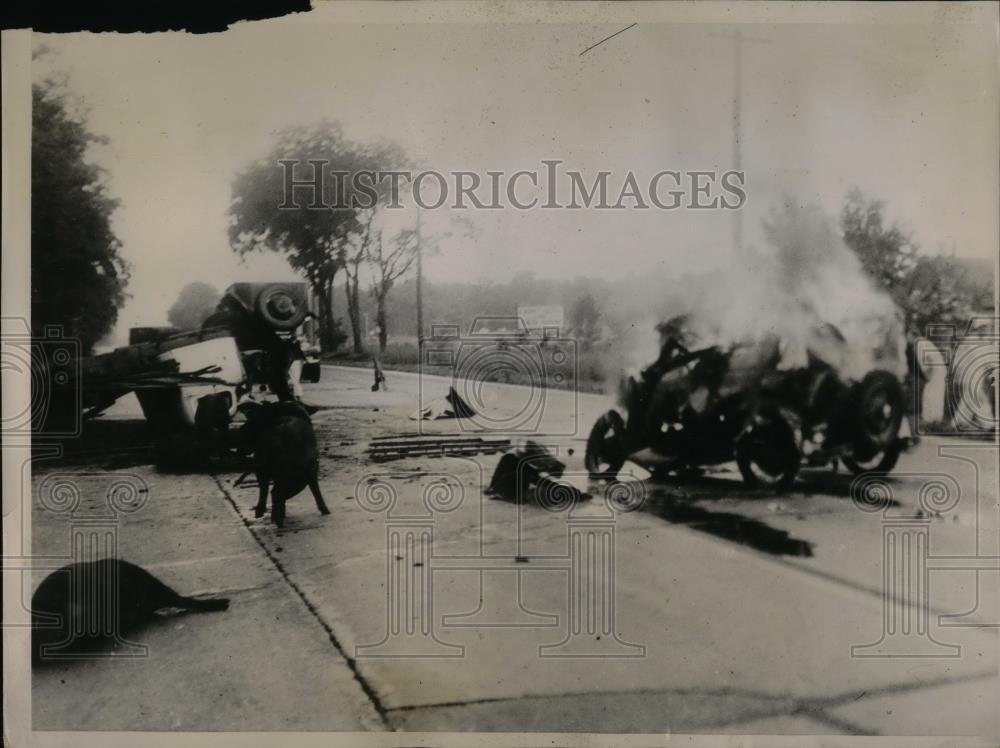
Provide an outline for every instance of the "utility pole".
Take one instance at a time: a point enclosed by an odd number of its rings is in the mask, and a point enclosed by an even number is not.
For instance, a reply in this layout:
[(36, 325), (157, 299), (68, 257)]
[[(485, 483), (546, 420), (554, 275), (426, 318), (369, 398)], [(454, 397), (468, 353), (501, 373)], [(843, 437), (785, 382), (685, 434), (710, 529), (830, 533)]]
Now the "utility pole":
[[(743, 37), (741, 31), (737, 30), (734, 35), (734, 48), (733, 77), (734, 81), (733, 104), (733, 167), (737, 172), (742, 171), (742, 154), (741, 150), (742, 130), (741, 116), (742, 100), (742, 49)], [(743, 247), (743, 230), (742, 211), (737, 209), (734, 213), (734, 245), (737, 251), (741, 251)]]
[[(720, 38), (731, 39), (734, 45), (733, 50), (733, 80), (734, 84), (732, 101), (733, 109), (732, 119), (733, 129), (733, 170), (742, 172), (742, 89), (743, 85), (742, 70), (743, 45), (745, 41), (751, 41), (757, 43), (771, 43), (768, 39), (748, 37), (739, 29), (729, 33), (714, 33), (710, 35)], [(734, 247), (738, 251), (743, 249), (743, 217), (741, 209), (733, 211), (733, 237)]]
[(417, 331), (418, 353), (424, 336), (422, 287), (423, 283), (422, 276), (422, 248), (421, 225), (421, 216), (420, 207), (417, 205), (416, 226), (416, 319)]

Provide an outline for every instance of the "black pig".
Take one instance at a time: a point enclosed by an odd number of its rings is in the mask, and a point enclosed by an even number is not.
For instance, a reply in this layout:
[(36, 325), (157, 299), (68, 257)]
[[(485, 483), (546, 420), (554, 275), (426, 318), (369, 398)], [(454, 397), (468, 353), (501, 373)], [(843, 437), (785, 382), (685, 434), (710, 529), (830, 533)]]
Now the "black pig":
[(229, 600), (225, 598), (194, 598), (181, 595), (140, 567), (120, 559), (109, 558), (91, 562), (79, 562), (62, 567), (45, 578), (32, 597), (32, 660), (35, 665), (42, 664), (49, 650), (54, 658), (80, 652), (91, 652), (103, 642), (122, 643), (125, 635), (140, 625), (155, 619), (157, 611), (170, 608), (192, 611), (219, 611), (228, 609)]
[(196, 448), (209, 464), (217, 464), (223, 460), (227, 452), (230, 417), (229, 413), (232, 405), (232, 395), (228, 390), (203, 396), (197, 400), (197, 406), (194, 418), (195, 429), (194, 440)]
[(243, 450), (253, 453), (253, 467), (259, 486), (259, 497), (254, 509), (255, 517), (260, 519), (266, 511), (268, 488), (273, 483), (271, 495), (271, 518), (278, 527), (283, 527), (285, 516), (285, 503), (309, 485), (318, 509), (324, 515), (330, 513), (318, 486), (318, 451), (314, 432), (309, 414), (299, 403), (289, 401), (264, 403), (246, 403), (239, 406), (247, 420), (240, 432)]

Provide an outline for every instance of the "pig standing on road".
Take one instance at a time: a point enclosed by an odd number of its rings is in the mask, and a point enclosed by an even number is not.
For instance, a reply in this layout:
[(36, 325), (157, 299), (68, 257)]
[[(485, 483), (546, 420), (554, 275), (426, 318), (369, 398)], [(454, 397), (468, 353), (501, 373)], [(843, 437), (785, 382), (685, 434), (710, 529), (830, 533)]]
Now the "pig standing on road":
[(227, 454), (229, 435), (230, 412), (233, 402), (233, 394), (227, 390), (202, 396), (198, 399), (194, 418), (196, 447), (210, 464), (222, 462)]
[(239, 410), (245, 414), (247, 420), (241, 431), (243, 449), (253, 453), (254, 470), (259, 486), (259, 498), (254, 510), (256, 519), (262, 517), (266, 510), (268, 489), (273, 482), (271, 518), (278, 527), (283, 527), (285, 515), (285, 503), (309, 485), (318, 509), (323, 515), (330, 514), (318, 486), (318, 450), (310, 417), (307, 411), (297, 402), (285, 401), (266, 403), (248, 402), (240, 405)]

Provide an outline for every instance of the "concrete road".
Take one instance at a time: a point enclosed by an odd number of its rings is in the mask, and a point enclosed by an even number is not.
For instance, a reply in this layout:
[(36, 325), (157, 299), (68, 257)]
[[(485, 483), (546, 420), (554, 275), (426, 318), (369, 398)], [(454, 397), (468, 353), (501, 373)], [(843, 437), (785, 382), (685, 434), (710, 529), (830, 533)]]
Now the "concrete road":
[[(902, 459), (874, 511), (852, 501), (849, 475), (805, 470), (792, 491), (781, 496), (745, 490), (733, 469), (685, 482), (642, 480), (627, 483), (635, 511), (609, 510), (604, 486), (587, 483), (582, 464), (583, 441), (595, 417), (611, 403), (599, 396), (460, 382), (459, 389), (482, 413), (478, 420), (419, 422), (408, 419), (419, 401), (445, 395), (449, 379), (389, 372), (389, 392), (370, 392), (370, 370), (324, 366), (322, 383), (307, 387), (306, 399), (324, 408), (313, 417), (322, 450), (321, 487), (333, 514), (319, 516), (307, 491), (290, 503), (284, 530), (251, 516), (257, 489), (236, 485), (238, 474), (167, 476), (148, 466), (109, 462), (35, 469), (34, 553), (64, 553), (72, 521), (43, 503), (46, 477), (68, 470), (89, 495), (100, 497), (117, 478), (146, 482), (148, 500), (116, 525), (119, 551), (185, 593), (212, 590), (233, 599), (229, 612), (169, 618), (136, 633), (149, 657), (69, 663), (37, 670), (33, 682), (35, 728), (572, 731), (683, 733), (999, 735), (997, 449), (978, 442), (926, 440)], [(365, 453), (373, 437), (391, 434), (472, 434), (487, 428), (532, 437), (556, 450), (587, 499), (569, 506), (548, 494), (520, 504), (483, 494), (499, 456), (414, 457), (374, 464)], [(102, 427), (124, 429), (135, 414), (124, 400)]]

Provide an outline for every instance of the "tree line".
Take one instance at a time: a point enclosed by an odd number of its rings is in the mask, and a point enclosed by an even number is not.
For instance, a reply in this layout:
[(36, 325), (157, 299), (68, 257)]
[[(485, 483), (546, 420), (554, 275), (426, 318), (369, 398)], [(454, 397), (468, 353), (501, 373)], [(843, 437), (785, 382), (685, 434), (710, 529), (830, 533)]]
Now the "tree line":
[[(336, 122), (324, 121), (311, 126), (292, 128), (280, 133), (269, 153), (247, 164), (233, 178), (228, 237), (232, 250), (242, 257), (265, 251), (280, 252), (311, 287), (319, 306), (320, 343), (325, 351), (335, 351), (349, 341), (356, 353), (366, 350), (364, 318), (374, 317), (379, 349), (384, 349), (391, 334), (415, 333), (413, 272), (418, 250), (430, 253), (453, 230), (471, 233), (469, 225), (460, 223), (442, 232), (418, 232), (416, 225), (395, 225), (386, 220), (384, 193), (372, 207), (340, 210), (283, 209), (284, 174), (280, 161), (320, 159), (341, 172), (407, 170), (413, 165), (401, 148), (391, 142), (361, 143), (350, 140)], [(64, 334), (79, 339), (86, 353), (113, 328), (126, 297), (130, 268), (111, 223), (119, 203), (109, 196), (105, 171), (92, 160), (92, 148), (107, 141), (89, 129), (83, 107), (61, 84), (48, 79), (32, 86), (31, 314), (33, 334), (42, 336), (47, 326), (60, 325)], [(921, 253), (915, 239), (901, 226), (886, 220), (884, 203), (854, 190), (847, 196), (839, 219), (843, 238), (878, 285), (886, 290), (903, 313), (909, 337), (922, 336), (930, 323), (962, 322), (970, 313), (992, 310), (992, 276), (971, 272), (953, 258)], [(523, 273), (507, 283), (426, 284), (426, 322), (469, 323), (478, 315), (513, 316), (519, 304), (563, 304), (571, 330), (585, 343), (598, 339), (603, 329), (616, 330), (650, 316), (642, 301), (684, 286), (685, 279), (652, 279), (639, 272), (623, 281), (580, 278), (549, 280)], [(200, 310), (210, 309), (219, 293), (210, 287), (187, 288), (171, 313), (171, 323), (184, 327), (197, 325)]]

